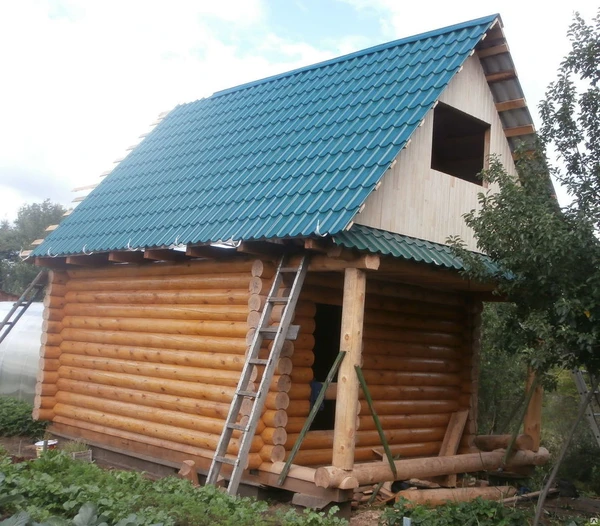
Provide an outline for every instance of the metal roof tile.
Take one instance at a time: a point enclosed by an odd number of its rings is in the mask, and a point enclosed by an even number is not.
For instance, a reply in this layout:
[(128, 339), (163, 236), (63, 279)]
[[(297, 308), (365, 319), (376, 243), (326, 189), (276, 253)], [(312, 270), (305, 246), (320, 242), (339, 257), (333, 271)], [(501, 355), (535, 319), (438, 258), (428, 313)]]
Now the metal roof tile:
[[(60, 255), (103, 250), (180, 243), (311, 235), (315, 233), (336, 233), (346, 227), (452, 77), (498, 16), (494, 15), (359, 51), (353, 54), (219, 92), (210, 97), (176, 107), (164, 119), (34, 251), (33, 255)], [(414, 257), (419, 257), (421, 248), (413, 244)]]

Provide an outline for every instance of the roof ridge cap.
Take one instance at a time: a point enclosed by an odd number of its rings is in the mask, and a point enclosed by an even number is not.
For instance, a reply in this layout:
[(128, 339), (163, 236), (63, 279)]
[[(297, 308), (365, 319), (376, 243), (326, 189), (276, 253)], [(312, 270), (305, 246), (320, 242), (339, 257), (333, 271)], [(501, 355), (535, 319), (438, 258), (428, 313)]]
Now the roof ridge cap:
[(427, 38), (444, 34), (450, 32), (485, 23), (490, 23), (500, 18), (499, 13), (494, 14), (428, 31), (414, 35), (412, 35), (343, 55), (291, 70), (266, 77), (214, 92), (208, 99), (216, 98), (228, 94), (250, 88), (257, 85), (266, 83), (283, 78), (295, 75), (302, 72), (321, 68), (333, 64), (346, 61), (358, 57), (366, 55)]

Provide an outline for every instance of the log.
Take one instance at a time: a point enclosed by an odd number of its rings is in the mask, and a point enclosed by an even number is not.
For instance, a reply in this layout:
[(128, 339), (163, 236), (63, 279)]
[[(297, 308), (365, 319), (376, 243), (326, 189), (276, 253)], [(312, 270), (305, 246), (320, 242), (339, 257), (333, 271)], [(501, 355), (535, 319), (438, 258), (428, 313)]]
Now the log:
[(230, 405), (229, 403), (203, 400), (166, 394), (113, 386), (96, 384), (84, 381), (73, 380), (60, 377), (55, 387), (66, 393), (77, 393), (103, 399), (113, 400), (148, 406), (154, 408), (163, 409), (223, 420), (227, 417)]
[[(168, 440), (154, 438), (149, 436), (134, 433), (85, 422), (59, 416), (56, 416), (54, 422), (82, 430), (85, 436), (86, 431), (108, 435), (126, 441), (131, 441), (149, 445), (183, 453), (207, 459), (207, 468), (214, 455), (213, 451), (187, 445)], [(251, 453), (248, 457), (248, 469), (256, 469), (263, 461), (257, 453)], [(231, 458), (233, 455), (227, 455)]]
[[(388, 430), (403, 429), (410, 429), (430, 427), (439, 428), (444, 428), (448, 424), (450, 417), (450, 413), (437, 413), (432, 414), (416, 414), (406, 415), (402, 414), (398, 415), (378, 415), (384, 429)], [(368, 414), (358, 416), (359, 423), (358, 426), (359, 431), (368, 430), (376, 430), (372, 417)]]
[(43, 303), (44, 307), (50, 310), (61, 310), (66, 304), (66, 299), (62, 296), (58, 296), (54, 295), (46, 294), (44, 298)]
[[(112, 278), (130, 278), (134, 279), (155, 276), (168, 277), (174, 275), (182, 276), (202, 274), (225, 273), (246, 273), (250, 276), (260, 269), (260, 265), (255, 266), (256, 259), (242, 259), (234, 261), (217, 261), (213, 260), (195, 261), (188, 260), (180, 263), (156, 263), (149, 265), (128, 265), (108, 266), (93, 268), (70, 269), (66, 272), (71, 279), (87, 279), (92, 280)], [(266, 267), (263, 265), (263, 272)]]
[(34, 407), (42, 409), (52, 409), (56, 402), (56, 398), (53, 396), (46, 396), (36, 395), (34, 399)]
[(54, 346), (42, 345), (40, 349), (40, 357), (48, 359), (56, 359), (60, 357), (61, 352), (60, 347)]
[(167, 410), (150, 406), (78, 394), (71, 392), (59, 391), (56, 396), (56, 402), (64, 404), (95, 410), (101, 412), (105, 411), (114, 415), (129, 417), (150, 422), (154, 422), (180, 428), (189, 429), (211, 434), (221, 434), (224, 424), (224, 419), (194, 414), (173, 410)]
[(365, 339), (370, 340), (378, 340), (409, 343), (418, 343), (434, 345), (444, 345), (454, 347), (460, 347), (463, 343), (463, 336), (452, 333), (413, 330), (405, 329), (401, 330), (382, 326), (366, 325), (364, 332)]
[(36, 421), (52, 421), (55, 416), (54, 410), (50, 409), (34, 408), (32, 412), (32, 419)]
[[(445, 432), (445, 428), (441, 427), (437, 428), (386, 430), (384, 431), (385, 437), (390, 445), (407, 444), (438, 441), (443, 439)], [(302, 450), (319, 449), (331, 448), (333, 445), (333, 431), (329, 430), (322, 431), (309, 431), (304, 438), (302, 445)], [(358, 447), (376, 447), (381, 446), (381, 442), (378, 432), (374, 430), (359, 431), (355, 434), (355, 445)], [(286, 449), (290, 449), (298, 438), (298, 434), (290, 434), (287, 435)]]
[(170, 275), (160, 278), (147, 277), (132, 279), (125, 279), (121, 277), (97, 279), (72, 279), (67, 282), (66, 287), (67, 291), (102, 291), (145, 290), (199, 290), (210, 289), (234, 289), (243, 290), (248, 287), (248, 283), (254, 280), (261, 281), (261, 278), (251, 278), (249, 271), (247, 274), (241, 273), (222, 273), (195, 275), (174, 276)]
[(272, 428), (268, 427), (261, 432), (260, 435), (264, 443), (268, 445), (285, 445), (287, 440), (287, 431), (283, 428)]
[[(248, 329), (245, 322), (220, 321), (159, 319), (131, 318), (118, 318), (65, 316), (61, 324), (52, 328), (56, 332), (60, 332), (57, 328), (85, 329), (109, 331), (127, 331), (143, 333), (154, 333), (225, 337), (232, 338), (244, 338)], [(58, 322), (46, 322), (45, 323), (55, 324)]]
[[(512, 435), (480, 435), (474, 437), (474, 445), (482, 451), (493, 451), (497, 449), (506, 449), (512, 439)], [(517, 436), (516, 440), (513, 445), (513, 450), (534, 450), (534, 440), (530, 435), (522, 434)]]
[[(459, 410), (459, 405), (457, 401), (451, 400), (388, 400), (384, 401), (375, 401), (374, 406), (377, 413), (381, 415), (399, 415), (404, 414), (409, 415), (435, 413), (451, 413)], [(369, 414), (369, 409), (365, 400), (360, 400), (360, 414), (364, 415)]]
[(236, 387), (239, 380), (239, 372), (214, 369), (205, 369), (198, 367), (175, 366), (166, 364), (151, 364), (141, 361), (100, 358), (62, 353), (59, 359), (60, 365), (95, 371), (107, 371), (153, 377), (168, 381), (170, 379), (182, 381), (202, 383), (208, 385), (214, 385), (230, 387)]
[(401, 491), (396, 494), (396, 500), (402, 498), (406, 499), (413, 505), (441, 506), (450, 502), (468, 502), (478, 498), (485, 500), (491, 500), (498, 501), (516, 494), (516, 488), (509, 486), (493, 486), (489, 487), (475, 487), (444, 489), (412, 489)]
[(39, 369), (48, 372), (57, 371), (60, 365), (58, 359), (40, 358), (38, 364)]
[[(201, 338), (189, 335), (136, 333), (137, 332), (114, 331), (79, 329), (72, 329), (68, 328), (63, 330), (62, 335), (42, 335), (48, 337), (47, 341), (43, 341), (44, 344), (58, 346), (64, 340), (80, 342), (101, 343), (116, 345), (128, 345), (140, 347), (144, 347), (199, 351), (232, 353), (244, 355), (247, 346), (243, 338), (211, 337), (206, 336)], [(55, 336), (55, 339), (48, 338), (51, 336)]]
[(466, 318), (465, 309), (460, 307), (441, 304), (430, 303), (419, 301), (406, 301), (401, 298), (397, 298), (383, 295), (369, 294), (366, 299), (366, 314), (371, 316), (377, 313), (384, 313), (388, 315), (396, 313), (425, 316), (432, 319), (439, 319), (449, 321), (459, 321), (463, 324)]
[(461, 363), (457, 360), (422, 358), (413, 358), (402, 356), (392, 356), (365, 354), (363, 360), (363, 370), (403, 371), (418, 372), (460, 372), (461, 368)]
[(48, 321), (60, 322), (64, 314), (62, 308), (44, 308), (42, 315), (43, 320)]
[(264, 423), (269, 427), (275, 427), (273, 428), (281, 427), (285, 427), (288, 422), (288, 416), (286, 411), (282, 410), (266, 410), (263, 414), (261, 418)]
[[(503, 464), (504, 450), (498, 450), (493, 452), (484, 452), (462, 455), (400, 460), (395, 461), (397, 472), (396, 480), (406, 480), (412, 478), (427, 478), (436, 476), (492, 470), (499, 468)], [(375, 462), (373, 463), (356, 465), (350, 474), (358, 479), (360, 485), (377, 483), (382, 481), (395, 480), (387, 462)], [(547, 449), (540, 448), (539, 452), (527, 451), (517, 451), (510, 457), (506, 468), (530, 465), (542, 465), (550, 458)], [(314, 479), (317, 486), (326, 488), (333, 487), (349, 474), (337, 468), (330, 466), (318, 469)]]
[(187, 290), (176, 291), (160, 290), (137, 290), (124, 292), (118, 291), (76, 291), (68, 292), (65, 298), (68, 303), (124, 304), (144, 304), (153, 305), (158, 304), (181, 305), (234, 305), (245, 306), (248, 302), (248, 294), (245, 290), (227, 289), (214, 289), (201, 291)]
[(67, 288), (65, 284), (63, 284), (50, 282), (46, 287), (46, 295), (53, 297), (64, 297), (67, 292)]
[[(97, 371), (66, 366), (61, 366), (58, 372), (61, 378), (112, 386), (116, 387), (137, 389), (143, 391), (166, 394), (216, 402), (230, 403), (236, 388), (203, 384), (195, 382), (172, 380), (165, 381), (164, 379), (106, 371)], [(274, 409), (285, 409), (281, 407)], [(284, 392), (280, 394), (286, 396)]]
[(57, 380), (58, 380), (59, 376), (58, 372), (54, 371), (46, 371), (42, 369), (38, 371), (36, 379), (38, 383), (49, 384), (56, 384)]
[(460, 386), (460, 378), (458, 374), (452, 373), (407, 372), (383, 371), (366, 370), (364, 374), (369, 385), (396, 385), (419, 386)]
[(62, 341), (63, 338), (61, 334), (42, 333), (40, 340), (42, 345), (55, 346), (59, 346)]
[(35, 388), (35, 394), (43, 396), (53, 396), (57, 393), (58, 389), (57, 384), (48, 384), (37, 382)]
[(463, 356), (462, 350), (450, 346), (414, 343), (399, 342), (380, 340), (374, 340), (364, 339), (364, 356), (370, 356), (383, 355), (387, 356), (413, 358), (429, 358), (438, 359), (461, 360)]
[(199, 486), (198, 474), (195, 462), (191, 460), (187, 460), (182, 463), (182, 466), (179, 471), (177, 475), (181, 478), (189, 480), (194, 486)]
[[(437, 442), (409, 444), (405, 445), (391, 445), (390, 448), (393, 454), (405, 457), (425, 456), (430, 455), (437, 454), (441, 445), (441, 440)], [(301, 450), (296, 454), (295, 462), (301, 465), (310, 466), (322, 466), (330, 462), (332, 458), (332, 448), (312, 450)], [(380, 459), (383, 451), (379, 455), (375, 453), (372, 446), (355, 447), (355, 461), (359, 462)], [(353, 475), (346, 472), (345, 477)]]
[(442, 292), (404, 284), (392, 284), (386, 280), (370, 279), (367, 285), (367, 296), (374, 295), (387, 297), (400, 298), (406, 300), (412, 300), (421, 302), (448, 305), (465, 308), (465, 298), (459, 295), (454, 292), (450, 293)]
[(167, 350), (156, 348), (112, 345), (97, 343), (84, 343), (69, 341), (63, 341), (59, 349), (59, 357), (61, 350), (66, 353), (93, 357), (141, 361), (147, 363), (157, 363), (233, 371), (241, 371), (245, 361), (244, 357), (238, 354), (215, 353), (196, 351)]
[(42, 332), (49, 334), (60, 334), (63, 328), (63, 322), (57, 321), (43, 320), (42, 325)]
[(369, 316), (365, 315), (365, 324), (375, 329), (393, 328), (398, 331), (407, 330), (417, 330), (425, 332), (436, 332), (444, 333), (459, 334), (464, 331), (464, 324), (457, 321), (451, 321), (443, 320), (421, 316), (414, 316), (397, 313), (385, 313), (381, 311), (370, 311)]
[[(157, 438), (168, 440), (173, 439), (177, 442), (215, 451), (220, 435), (179, 428), (174, 426), (147, 421), (74, 406), (61, 403), (56, 403), (54, 413), (59, 416), (112, 428), (120, 429)], [(251, 448), (251, 452), (255, 452), (263, 446), (260, 437), (254, 437)], [(237, 440), (233, 439), (229, 445), (228, 453), (235, 455), (238, 447)]]
[[(245, 322), (248, 316), (248, 309), (243, 305), (189, 305), (181, 306), (173, 305), (107, 304), (85, 303), (67, 303), (61, 312), (68, 316), (105, 317), (124, 318), (137, 318), (146, 319), (151, 318), (179, 320), (228, 321)], [(57, 312), (56, 308), (51, 311)]]
[(282, 445), (264, 445), (259, 453), (261, 458), (264, 462), (280, 462), (284, 460), (286, 454), (285, 449)]
[(290, 419), (295, 417), (306, 418), (310, 411), (310, 404), (309, 400), (294, 400), (293, 404), (287, 408), (288, 422), (290, 422)]
[(346, 355), (341, 364), (338, 374), (338, 386), (333, 443), (333, 465), (340, 469), (351, 470), (354, 464), (356, 417), (358, 409), (358, 401), (359, 383), (353, 366), (361, 364), (366, 278), (365, 271), (349, 268), (344, 273), (344, 286), (340, 344), (340, 352), (345, 351)]
[[(303, 466), (292, 464), (288, 472), (288, 477), (295, 479), (313, 483), (314, 481), (315, 469)], [(272, 463), (266, 462), (260, 465), (259, 470), (262, 471), (275, 474), (280, 475), (285, 465), (285, 462), (276, 462)]]

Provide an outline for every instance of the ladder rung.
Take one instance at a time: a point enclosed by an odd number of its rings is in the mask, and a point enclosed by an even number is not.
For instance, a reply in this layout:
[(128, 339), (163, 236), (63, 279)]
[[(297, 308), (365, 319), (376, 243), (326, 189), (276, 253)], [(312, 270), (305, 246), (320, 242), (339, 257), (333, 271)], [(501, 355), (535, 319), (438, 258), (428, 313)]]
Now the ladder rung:
[(258, 395), (258, 393), (250, 391), (242, 391), (242, 390), (237, 392), (238, 395), (241, 396), (253, 398), (256, 398)]
[(289, 301), (289, 297), (270, 297), (268, 300), (269, 302), (277, 304), (287, 304)]
[(242, 431), (246, 432), (246, 426), (240, 424), (234, 423), (228, 423), (227, 426), (228, 427), (231, 429)]
[(249, 363), (253, 365), (267, 365), (269, 361), (268, 359), (266, 359), (252, 358), (248, 360), (248, 364)]
[(298, 272), (298, 268), (296, 267), (282, 267), (280, 270), (281, 273), (296, 273)]
[(237, 460), (238, 459), (232, 459), (227, 457), (219, 456), (215, 456), (215, 459), (217, 462), (224, 463), (232, 465), (232, 466), (236, 464)]
[[(265, 340), (270, 340), (274, 339), (279, 327), (265, 327), (259, 330)], [(296, 340), (299, 332), (300, 326), (298, 325), (290, 325), (288, 328), (287, 334), (284, 335), (286, 340)]]

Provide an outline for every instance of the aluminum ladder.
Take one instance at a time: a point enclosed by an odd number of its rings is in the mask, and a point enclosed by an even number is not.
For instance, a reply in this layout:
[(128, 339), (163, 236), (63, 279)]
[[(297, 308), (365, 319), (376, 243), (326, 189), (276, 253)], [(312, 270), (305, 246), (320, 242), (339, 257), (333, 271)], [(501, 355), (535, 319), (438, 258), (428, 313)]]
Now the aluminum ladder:
[[(254, 336), (247, 352), (246, 358), (236, 390), (231, 403), (229, 412), (208, 473), (206, 484), (216, 484), (223, 465), (228, 464), (233, 466), (227, 490), (228, 494), (236, 495), (242, 475), (246, 467), (251, 444), (256, 430), (283, 345), (286, 339), (293, 339), (299, 328), (291, 325), (296, 305), (308, 268), (308, 256), (302, 256), (298, 266), (286, 266), (288, 257), (283, 256), (280, 261)], [(234, 430), (242, 432), (237, 458), (226, 457), (226, 453)], [(252, 407), (246, 424), (237, 424), (237, 418), (245, 398), (252, 400)], [(265, 366), (257, 392), (249, 390), (254, 366)], [(274, 305), (284, 306), (279, 324), (275, 326), (269, 326)], [(260, 359), (259, 354), (264, 340), (273, 340), (268, 359)], [(288, 287), (291, 275), (294, 279), (286, 296), (279, 295), (283, 287)]]
[[(594, 395), (590, 400), (590, 402), (586, 409), (585, 415), (592, 431), (599, 446), (600, 446), (600, 401), (598, 388), (596, 388)], [(579, 369), (573, 369), (572, 375), (579, 394), (583, 402), (585, 400), (591, 388), (595, 385), (597, 386), (597, 378), (594, 378), (589, 372)], [(587, 380), (585, 376), (587, 373)]]
[(10, 310), (6, 316), (0, 323), (0, 345), (25, 312), (34, 301), (39, 298), (42, 293), (47, 281), (47, 270), (41, 270)]

